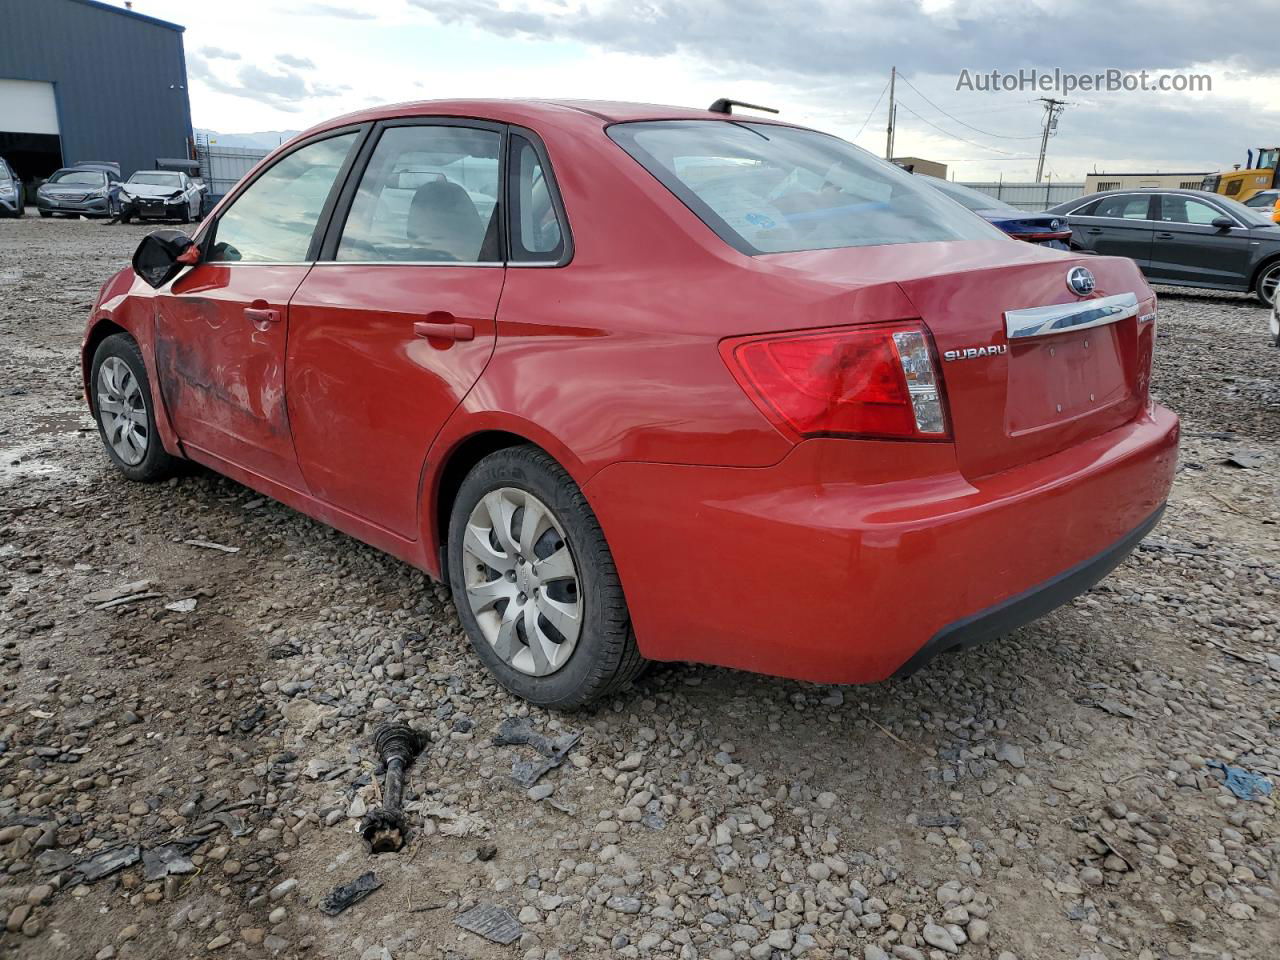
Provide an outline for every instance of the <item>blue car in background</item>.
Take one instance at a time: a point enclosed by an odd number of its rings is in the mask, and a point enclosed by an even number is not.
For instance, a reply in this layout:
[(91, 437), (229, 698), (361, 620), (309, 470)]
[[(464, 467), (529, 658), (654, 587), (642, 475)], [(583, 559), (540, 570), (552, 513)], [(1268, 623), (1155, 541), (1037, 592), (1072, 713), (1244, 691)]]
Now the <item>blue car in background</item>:
[(0, 216), (7, 216), (20, 217), (24, 215), (24, 195), (22, 182), (5, 160), (0, 156)]
[(1052, 214), (1027, 213), (977, 190), (925, 174), (916, 174), (940, 191), (985, 219), (1012, 237), (1056, 249), (1068, 250), (1071, 230), (1066, 217)]

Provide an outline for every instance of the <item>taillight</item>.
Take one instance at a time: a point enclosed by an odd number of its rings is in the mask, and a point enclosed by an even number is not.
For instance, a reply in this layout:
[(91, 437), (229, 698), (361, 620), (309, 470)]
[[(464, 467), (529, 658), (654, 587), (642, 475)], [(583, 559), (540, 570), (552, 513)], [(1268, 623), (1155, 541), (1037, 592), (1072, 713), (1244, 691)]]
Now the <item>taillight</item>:
[(942, 393), (929, 335), (920, 324), (896, 324), (849, 328), (832, 328), (808, 332), (735, 338), (721, 342), (721, 352), (734, 377), (766, 416), (791, 436), (877, 437), (899, 439), (947, 439), (948, 433)]

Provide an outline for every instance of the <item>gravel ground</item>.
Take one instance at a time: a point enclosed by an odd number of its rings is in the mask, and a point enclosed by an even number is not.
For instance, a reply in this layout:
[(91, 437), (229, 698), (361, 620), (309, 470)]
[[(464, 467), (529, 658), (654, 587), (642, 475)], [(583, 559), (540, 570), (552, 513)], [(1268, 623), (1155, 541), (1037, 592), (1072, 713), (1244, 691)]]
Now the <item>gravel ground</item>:
[[(1240, 766), (1280, 783), (1280, 604), (1277, 600), (1280, 354), (1267, 345), (1264, 310), (1246, 297), (1162, 292), (1155, 391), (1185, 417), (1181, 465), (1167, 518), (1127, 563), (1086, 597), (1001, 641), (942, 660), (910, 680), (838, 690), (697, 666), (656, 666), (630, 690), (593, 712), (562, 717), (532, 710), (497, 687), (469, 653), (444, 591), (404, 565), (233, 483), (200, 470), (163, 486), (132, 486), (110, 469), (80, 398), (77, 345), (98, 282), (127, 259), (144, 228), (31, 219), (0, 222), (0, 835), (0, 955), (28, 957), (310, 956), (374, 960), (453, 957), (912, 958), (1268, 958), (1280, 948), (1280, 791), (1264, 800), (1237, 800), (1212, 762)], [(354, 834), (355, 817), (378, 800), (369, 734), (386, 717), (409, 721), (432, 741), (407, 778), (415, 835), (404, 853), (371, 857)], [(492, 744), (500, 723), (517, 716), (545, 735), (581, 734), (566, 761), (527, 790), (512, 781), (512, 763), (537, 757), (529, 748)], [(507, 947), (462, 930), (456, 918), (485, 902), (506, 909), (523, 932)], [(325, 892), (372, 869), (383, 886), (333, 919), (317, 909)], [(142, 579), (154, 596), (99, 610), (88, 594)], [(192, 539), (232, 546), (234, 554), (188, 544)]]

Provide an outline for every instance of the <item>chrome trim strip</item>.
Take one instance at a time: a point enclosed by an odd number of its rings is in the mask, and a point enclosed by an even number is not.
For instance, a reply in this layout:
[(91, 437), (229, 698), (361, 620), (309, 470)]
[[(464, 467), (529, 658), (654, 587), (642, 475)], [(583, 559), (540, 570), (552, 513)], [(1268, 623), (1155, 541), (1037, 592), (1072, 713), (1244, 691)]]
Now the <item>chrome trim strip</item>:
[(1060, 304), (1005, 311), (1004, 316), (1007, 336), (1010, 340), (1090, 328), (1113, 323), (1138, 314), (1138, 298), (1131, 292), (1107, 297), (1066, 304)]
[(348, 267), (371, 266), (416, 266), (439, 267), (502, 267), (506, 265), (501, 261), (472, 262), (450, 261), (387, 261), (365, 260), (320, 260), (315, 263), (316, 267), (327, 266), (343, 266)]

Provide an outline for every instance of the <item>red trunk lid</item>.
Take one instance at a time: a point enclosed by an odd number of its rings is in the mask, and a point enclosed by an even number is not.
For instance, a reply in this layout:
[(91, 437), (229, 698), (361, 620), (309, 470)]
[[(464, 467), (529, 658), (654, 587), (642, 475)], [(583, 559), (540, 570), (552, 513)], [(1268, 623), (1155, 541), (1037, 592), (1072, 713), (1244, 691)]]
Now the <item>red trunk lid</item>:
[[(923, 244), (808, 252), (767, 257), (773, 267), (803, 272), (809, 280), (825, 277), (845, 289), (895, 281), (934, 337), (959, 467), (972, 480), (1056, 453), (1133, 420), (1146, 406), (1155, 299), (1132, 260), (1070, 256), (1003, 239), (990, 243)], [(1108, 304), (1124, 294), (1133, 294), (1137, 309), (1115, 310), (1117, 318), (1083, 329), (1046, 330), (1016, 312), (1064, 304), (1063, 314), (1078, 305)], [(1068, 272), (1079, 265), (1095, 277), (1095, 290), (1081, 297), (1068, 286)], [(1029, 335), (1011, 338), (1005, 324), (1008, 311)], [(854, 322), (905, 318), (855, 317)]]

